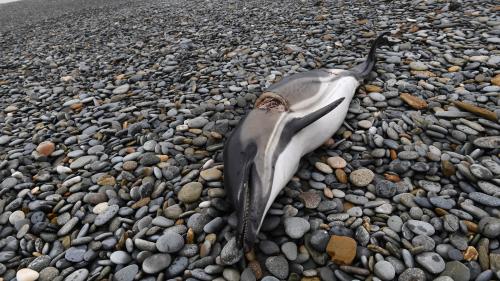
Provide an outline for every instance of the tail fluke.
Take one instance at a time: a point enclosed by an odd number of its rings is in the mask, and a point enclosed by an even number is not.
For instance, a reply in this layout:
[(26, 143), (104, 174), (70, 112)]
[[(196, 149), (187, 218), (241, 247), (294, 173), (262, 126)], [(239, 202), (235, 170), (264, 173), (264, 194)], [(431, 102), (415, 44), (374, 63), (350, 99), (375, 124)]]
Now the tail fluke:
[(376, 50), (379, 46), (386, 45), (389, 43), (389, 42), (385, 36), (390, 33), (388, 32), (384, 32), (378, 36), (372, 44), (371, 48), (367, 57), (365, 61), (362, 63), (350, 69), (350, 71), (354, 72), (356, 76), (360, 79), (363, 79), (367, 77), (372, 70), (376, 62)]

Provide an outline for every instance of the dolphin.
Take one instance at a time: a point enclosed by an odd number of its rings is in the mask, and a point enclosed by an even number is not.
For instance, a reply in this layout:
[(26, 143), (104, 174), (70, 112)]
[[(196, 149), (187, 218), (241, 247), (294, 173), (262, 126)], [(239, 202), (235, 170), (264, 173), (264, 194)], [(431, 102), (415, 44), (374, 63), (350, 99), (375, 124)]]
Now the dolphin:
[(376, 61), (375, 52), (378, 46), (388, 43), (384, 33), (376, 38), (365, 61), (349, 70), (337, 69), (319, 69), (292, 75), (271, 86), (256, 100), (254, 108), (244, 117), (226, 140), (223, 153), (224, 169), (224, 187), (236, 212), (238, 222), (237, 226), (238, 238), (246, 253), (253, 248), (266, 214), (277, 196), (297, 171), (301, 157), (319, 147), (339, 129), (345, 118), (351, 101), (357, 88), (373, 69)]

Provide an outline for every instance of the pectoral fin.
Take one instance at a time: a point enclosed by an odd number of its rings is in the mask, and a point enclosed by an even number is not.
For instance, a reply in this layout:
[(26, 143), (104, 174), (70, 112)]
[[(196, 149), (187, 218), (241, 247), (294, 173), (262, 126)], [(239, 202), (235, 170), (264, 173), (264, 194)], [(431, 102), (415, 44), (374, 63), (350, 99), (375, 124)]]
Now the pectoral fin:
[(294, 134), (299, 131), (313, 123), (333, 110), (344, 101), (345, 97), (341, 97), (343, 98), (338, 99), (331, 103), (305, 116), (300, 118), (297, 118), (293, 120), (288, 124), (289, 128), (288, 132), (292, 132)]

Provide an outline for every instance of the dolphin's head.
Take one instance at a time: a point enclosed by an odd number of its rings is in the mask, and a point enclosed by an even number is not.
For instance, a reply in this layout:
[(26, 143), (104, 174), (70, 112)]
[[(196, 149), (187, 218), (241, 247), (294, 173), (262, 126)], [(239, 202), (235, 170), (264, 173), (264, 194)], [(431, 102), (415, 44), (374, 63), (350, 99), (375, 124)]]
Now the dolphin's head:
[[(245, 251), (250, 251), (254, 245), (268, 206), (270, 201), (274, 200), (271, 196), (274, 169), (273, 162), (273, 152), (266, 149), (266, 145), (276, 123), (275, 118), (276, 114), (270, 112), (260, 111), (253, 111), (239, 125), (227, 140), (224, 147), (224, 185), (230, 201), (235, 210), (238, 220), (237, 231), (239, 236), (239, 240)], [(262, 120), (265, 114), (268, 122), (257, 122), (254, 120)]]

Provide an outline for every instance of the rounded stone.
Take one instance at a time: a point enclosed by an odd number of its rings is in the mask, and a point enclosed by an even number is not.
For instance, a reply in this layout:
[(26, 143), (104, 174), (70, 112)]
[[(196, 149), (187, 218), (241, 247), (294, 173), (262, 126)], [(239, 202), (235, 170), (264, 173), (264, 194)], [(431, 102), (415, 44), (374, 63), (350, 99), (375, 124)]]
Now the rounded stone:
[(209, 181), (219, 180), (222, 176), (222, 172), (219, 169), (215, 168), (209, 168), (211, 169), (204, 170), (200, 172), (200, 175), (204, 180)]
[(87, 280), (88, 274), (89, 276), (89, 272), (87, 269), (83, 268), (81, 269), (79, 269), (68, 275), (64, 280), (65, 281), (82, 281)]
[(191, 203), (195, 202), (200, 198), (202, 190), (203, 187), (201, 183), (197, 182), (192, 182), (184, 185), (181, 189), (178, 194), (178, 198), (181, 202), (186, 203)]
[(9, 222), (13, 225), (17, 224), (15, 223), (22, 220), (25, 219), (25, 213), (23, 211), (19, 210), (12, 212), (9, 217)]
[(266, 259), (265, 264), (266, 267), (271, 274), (280, 279), (285, 279), (288, 277), (289, 271), (289, 266), (287, 261), (285, 257), (281, 256), (271, 256)]
[(179, 234), (172, 231), (167, 231), (166, 233), (159, 238), (156, 242), (156, 246), (159, 251), (165, 253), (173, 253), (177, 252), (183, 248), (185, 243), (183, 237)]
[(390, 262), (386, 261), (380, 261), (375, 264), (374, 268), (374, 272), (378, 278), (379, 277), (382, 280), (393, 280), (396, 274), (395, 270), (393, 266)]
[(293, 261), (297, 259), (298, 251), (297, 245), (295, 243), (291, 242), (287, 242), (281, 245), (281, 250), (282, 252), (288, 260)]
[(354, 185), (358, 187), (365, 187), (369, 184), (371, 183), (374, 178), (374, 173), (370, 170), (365, 168), (361, 168), (352, 172), (349, 177), (350, 182)]
[(454, 281), (469, 281), (470, 277), (470, 269), (461, 262), (457, 261), (446, 262), (445, 270), (441, 273), (441, 276), (447, 276), (451, 277)]
[(342, 169), (346, 167), (347, 165), (347, 163), (342, 157), (336, 156), (332, 157), (329, 157), (327, 160), (328, 165), (329, 165), (334, 169)]
[(39, 154), (47, 157), (51, 155), (55, 150), (55, 145), (53, 142), (49, 141), (44, 141), (37, 146), (36, 150)]
[(128, 253), (124, 251), (116, 251), (112, 253), (110, 257), (111, 262), (115, 263), (116, 264), (128, 264), (132, 259)]
[(40, 271), (40, 275), (38, 279), (38, 281), (51, 281), (59, 275), (59, 271), (57, 268), (53, 267), (45, 267)]
[(119, 86), (114, 89), (113, 90), (113, 94), (117, 95), (124, 94), (129, 91), (130, 87), (130, 85), (128, 84), (124, 84)]
[(306, 219), (299, 217), (288, 217), (284, 219), (285, 232), (286, 234), (293, 239), (298, 239), (303, 237), (305, 233), (309, 231), (310, 229), (310, 224)]
[(390, 198), (394, 196), (397, 192), (397, 185), (394, 183), (390, 181), (386, 180), (381, 180), (376, 184), (375, 189), (377, 196), (384, 198)]
[(155, 254), (150, 256), (145, 259), (142, 265), (142, 268), (145, 273), (150, 274), (154, 274), (162, 271), (167, 268), (170, 264), (171, 262), (171, 258), (169, 254), (163, 253), (158, 253), (160, 254)]
[(320, 162), (316, 162), (315, 165), (316, 169), (317, 169), (322, 172), (326, 174), (330, 174), (333, 173), (333, 169), (328, 165), (324, 163)]
[(432, 252), (425, 252), (416, 256), (416, 261), (423, 267), (428, 271), (433, 274), (438, 274), (444, 271), (445, 269), (445, 263), (441, 256), (436, 253)]
[(138, 265), (134, 264), (131, 264), (117, 271), (114, 275), (114, 280), (117, 281), (132, 281), (134, 280), (137, 273), (138, 273), (139, 269)]
[(39, 277), (39, 273), (36, 271), (28, 268), (24, 268), (17, 271), (16, 276), (17, 281), (34, 281), (38, 279)]
[(226, 265), (231, 265), (236, 263), (241, 259), (243, 255), (243, 251), (238, 245), (235, 237), (232, 237), (224, 246), (222, 250), (220, 255), (222, 263)]
[(422, 269), (418, 268), (408, 268), (400, 274), (398, 278), (398, 281), (425, 281), (427, 280), (425, 272)]

